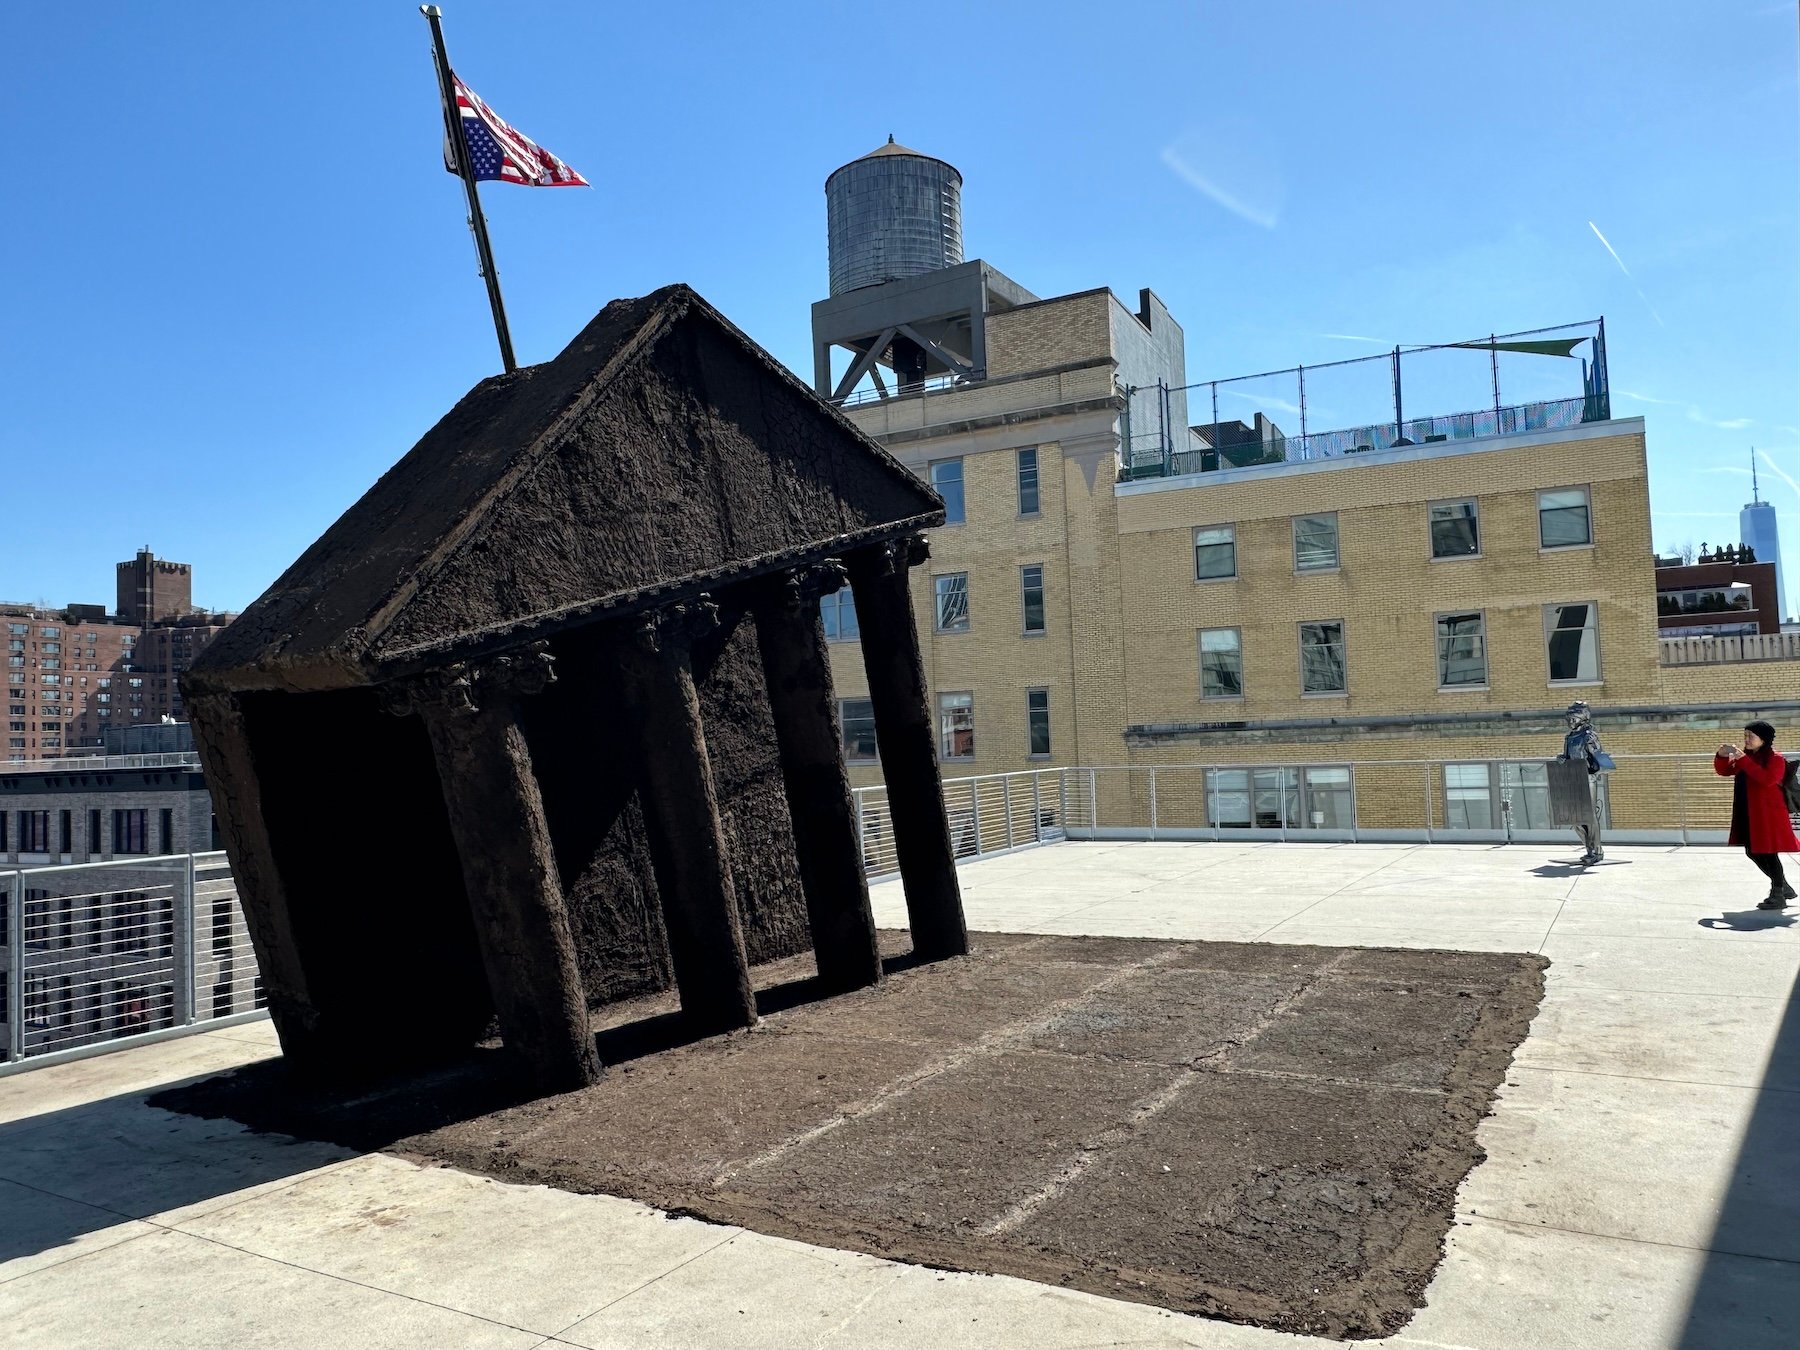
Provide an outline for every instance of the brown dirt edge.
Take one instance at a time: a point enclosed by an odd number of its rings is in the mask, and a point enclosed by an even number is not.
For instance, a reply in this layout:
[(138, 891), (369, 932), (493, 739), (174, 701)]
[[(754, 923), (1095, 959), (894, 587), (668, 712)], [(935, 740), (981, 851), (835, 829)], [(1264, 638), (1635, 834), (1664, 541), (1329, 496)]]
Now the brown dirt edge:
[[(1351, 1278), (1324, 1281), (1305, 1304), (1187, 1272), (1095, 1259), (967, 1231), (945, 1235), (892, 1215), (873, 1222), (815, 1208), (784, 1207), (737, 1187), (688, 1184), (670, 1173), (602, 1165), (604, 1160), (521, 1156), (500, 1140), (481, 1146), (474, 1127), (556, 1108), (550, 1101), (529, 1102), (495, 1073), (495, 1064), (458, 1064), (375, 1095), (296, 1094), (277, 1072), (264, 1065), (156, 1095), (151, 1104), (196, 1115), (233, 1117), (255, 1129), (326, 1139), (357, 1148), (381, 1148), (424, 1165), (446, 1166), (516, 1184), (539, 1184), (571, 1192), (620, 1196), (683, 1217), (952, 1272), (1001, 1275), (1273, 1330), (1356, 1340), (1393, 1335), (1412, 1319), (1443, 1256), (1460, 1185), (1487, 1156), (1475, 1137), (1541, 1004), (1547, 959), (1526, 953), (1456, 953), (1409, 949), (1331, 949), (1393, 955), (1397, 980), (1430, 986), (1423, 969), (1440, 960), (1453, 967), (1443, 982), (1455, 987), (1465, 966), (1478, 965), (1492, 986), (1480, 990), (1480, 1012), (1457, 1050), (1442, 1084), (1442, 1107), (1428, 1132), (1412, 1140), (1403, 1160), (1407, 1188), (1418, 1206), (1392, 1245)], [(849, 997), (878, 998), (910, 977), (985, 957), (1006, 961), (1041, 944), (1033, 935), (976, 934), (977, 955), (896, 975), (883, 989)], [(1257, 944), (1058, 938), (1059, 946), (1105, 953), (1113, 946), (1207, 949), (1239, 949)], [(757, 984), (763, 990), (798, 971), (795, 957), (759, 969)], [(633, 1010), (660, 1016), (667, 995), (613, 1010), (608, 1023), (617, 1029)], [(677, 1054), (760, 1037), (766, 1030), (677, 1046)], [(827, 1009), (827, 1004), (800, 1004), (800, 1012)], [(1292, 947), (1296, 957), (1324, 949)]]

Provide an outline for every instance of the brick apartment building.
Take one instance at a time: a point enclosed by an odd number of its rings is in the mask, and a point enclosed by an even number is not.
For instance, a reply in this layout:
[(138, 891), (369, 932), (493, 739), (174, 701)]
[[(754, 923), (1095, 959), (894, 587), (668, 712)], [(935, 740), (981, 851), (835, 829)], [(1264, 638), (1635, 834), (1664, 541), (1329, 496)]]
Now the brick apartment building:
[[(1051, 766), (1201, 766), (1164, 779), (1164, 824), (1328, 829), (1437, 822), (1492, 827), (1505, 789), (1530, 824), (1548, 809), (1542, 762), (1560, 747), (1560, 711), (1576, 698), (1593, 703), (1610, 749), (1629, 754), (1704, 752), (1752, 715), (1791, 725), (1800, 717), (1800, 664), (1793, 659), (1674, 665), (1661, 642), (1643, 419), (1611, 417), (1602, 326), (1581, 325), (1581, 335), (1461, 344), (1427, 353), (1433, 360), (1474, 362), (1478, 384), (1494, 369), (1494, 404), (1478, 414), (1422, 405), (1416, 391), (1387, 423), (1287, 436), (1260, 412), (1251, 423), (1221, 420), (1218, 385), (1187, 386), (1183, 329), (1147, 289), (1134, 310), (1105, 289), (1043, 299), (977, 260), (839, 293), (813, 307), (817, 389), (944, 496), (949, 517), (914, 576), (914, 600), (947, 777)], [(848, 762), (859, 785), (880, 781), (849, 592), (824, 600)], [(1666, 761), (1640, 764), (1613, 786), (1614, 825), (1663, 824), (1679, 770)], [(1570, 397), (1503, 407), (1498, 394), (1500, 359), (1563, 359)], [(1142, 776), (1117, 775), (1118, 791), (1142, 793)], [(832, 354), (852, 359), (840, 378)]]
[(1750, 548), (1725, 547), (1715, 554), (1704, 553), (1692, 564), (1679, 557), (1657, 558), (1655, 571), (1660, 632), (1665, 637), (1772, 635), (1781, 631), (1777, 569), (1773, 561), (1758, 561)]
[(54, 609), (0, 602), (0, 635), (6, 642), (6, 762), (19, 762), (98, 752), (110, 728), (185, 719), (177, 677), (234, 615), (195, 610), (191, 603), (191, 567), (159, 559), (147, 548), (118, 566), (117, 612), (109, 615), (102, 605), (76, 604)]

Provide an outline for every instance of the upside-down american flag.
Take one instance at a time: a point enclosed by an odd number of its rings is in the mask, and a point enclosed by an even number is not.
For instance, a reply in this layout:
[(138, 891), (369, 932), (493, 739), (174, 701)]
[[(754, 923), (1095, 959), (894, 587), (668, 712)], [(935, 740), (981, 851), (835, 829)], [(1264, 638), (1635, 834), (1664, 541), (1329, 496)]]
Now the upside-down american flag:
[[(485, 181), (498, 180), (515, 184), (540, 187), (589, 186), (588, 181), (561, 160), (508, 125), (452, 72), (451, 76), (459, 119), (475, 179)], [(446, 135), (444, 154), (447, 171), (459, 174), (454, 151)]]

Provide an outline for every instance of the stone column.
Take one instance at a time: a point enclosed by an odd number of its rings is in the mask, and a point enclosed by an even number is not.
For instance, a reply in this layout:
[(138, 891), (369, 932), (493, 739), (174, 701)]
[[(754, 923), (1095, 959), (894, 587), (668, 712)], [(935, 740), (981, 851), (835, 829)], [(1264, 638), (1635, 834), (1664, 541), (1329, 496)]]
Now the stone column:
[(286, 1056), (303, 1072), (329, 1072), (331, 1052), (321, 1033), (319, 1014), (310, 994), (288, 896), (267, 830), (252, 744), (239, 698), (229, 694), (189, 694), (187, 704), (206, 783), (221, 830), (270, 1013)]
[(860, 849), (855, 807), (842, 754), (841, 733), (818, 599), (844, 585), (842, 565), (793, 570), (759, 599), (754, 614), (820, 983), (829, 990), (842, 991), (876, 984), (882, 977), (881, 963)]
[(752, 1026), (757, 1018), (726, 843), (708, 756), (690, 656), (690, 642), (717, 622), (714, 607), (703, 599), (651, 614), (619, 646), (621, 688), (626, 698), (620, 714), (637, 724), (642, 754), (643, 805), (674, 972), (684, 1014), (693, 1029), (705, 1034)]
[(848, 558), (878, 745), (915, 952), (925, 960), (967, 954), (968, 941), (948, 824), (944, 808), (932, 714), (908, 587), (908, 570), (929, 556), (925, 540), (918, 538), (863, 549)]
[(537, 1085), (547, 1091), (568, 1090), (593, 1082), (601, 1072), (565, 905), (538, 788), (518, 714), (517, 699), (540, 689), (552, 678), (548, 653), (536, 651), (517, 656), (504, 656), (411, 683), (394, 695), (395, 711), (418, 710), (429, 732), (487, 978), (507, 1050), (522, 1062)]

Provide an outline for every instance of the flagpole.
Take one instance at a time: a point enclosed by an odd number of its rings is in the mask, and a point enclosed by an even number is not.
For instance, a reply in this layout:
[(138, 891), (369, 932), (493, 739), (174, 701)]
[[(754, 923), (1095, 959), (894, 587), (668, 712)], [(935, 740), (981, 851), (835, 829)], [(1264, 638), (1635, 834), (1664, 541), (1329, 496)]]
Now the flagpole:
[(463, 134), (461, 117), (457, 108), (449, 63), (441, 25), (441, 11), (437, 5), (425, 4), (419, 8), (430, 24), (447, 137), (467, 196), (470, 224), (476, 244), (482, 275), (485, 281), (504, 368), (510, 374), (517, 370), (517, 365), (484, 215), (481, 209), (473, 166)]

